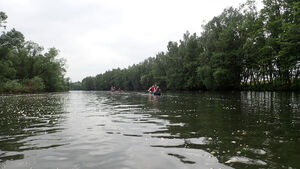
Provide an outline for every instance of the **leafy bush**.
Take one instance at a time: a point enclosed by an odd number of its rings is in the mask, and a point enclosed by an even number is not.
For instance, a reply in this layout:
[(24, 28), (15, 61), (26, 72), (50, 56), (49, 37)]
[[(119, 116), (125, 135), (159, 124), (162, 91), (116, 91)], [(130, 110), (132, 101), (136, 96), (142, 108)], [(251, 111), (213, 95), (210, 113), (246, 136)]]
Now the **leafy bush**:
[(10, 80), (6, 82), (3, 84), (3, 91), (6, 92), (11, 93), (22, 92), (24, 88), (17, 80)]
[(197, 73), (201, 80), (204, 84), (206, 88), (206, 89), (210, 90), (214, 89), (214, 79), (213, 75), (212, 70), (209, 66), (205, 65), (206, 66), (198, 67), (197, 69)]
[(40, 92), (44, 91), (45, 87), (43, 80), (43, 79), (37, 76), (33, 77), (35, 78), (29, 79), (24, 80), (25, 90), (27, 92)]
[(222, 89), (220, 88), (226, 89), (230, 84), (229, 82), (231, 81), (229, 75), (230, 77), (230, 74), (228, 70), (226, 69), (221, 68), (217, 68), (217, 69), (213, 74), (213, 76), (215, 80), (215, 84), (217, 89)]

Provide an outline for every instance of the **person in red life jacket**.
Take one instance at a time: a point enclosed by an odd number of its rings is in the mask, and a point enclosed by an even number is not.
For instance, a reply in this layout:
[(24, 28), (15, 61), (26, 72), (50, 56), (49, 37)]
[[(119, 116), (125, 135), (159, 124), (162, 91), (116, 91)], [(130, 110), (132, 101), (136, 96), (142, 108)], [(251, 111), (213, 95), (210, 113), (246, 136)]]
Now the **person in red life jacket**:
[(154, 93), (156, 89), (157, 85), (156, 87), (156, 84), (152, 86), (152, 93)]
[(149, 93), (153, 93), (154, 89), (154, 85), (152, 85), (148, 90)]
[(111, 87), (111, 91), (115, 91), (115, 87), (112, 85)]
[(159, 92), (160, 88), (159, 90), (159, 86), (156, 86), (155, 84), (154, 93)]

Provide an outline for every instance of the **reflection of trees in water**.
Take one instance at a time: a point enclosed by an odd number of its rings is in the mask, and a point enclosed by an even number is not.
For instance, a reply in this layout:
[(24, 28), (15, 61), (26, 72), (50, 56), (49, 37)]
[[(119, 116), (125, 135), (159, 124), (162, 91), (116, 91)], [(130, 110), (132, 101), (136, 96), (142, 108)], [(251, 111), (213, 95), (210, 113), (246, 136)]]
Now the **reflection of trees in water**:
[[(248, 164), (256, 165), (261, 168), (261, 162), (254, 159), (261, 159), (269, 165), (274, 167), (283, 165), (290, 166), (297, 166), (297, 157), (291, 158), (290, 157), (297, 154), (300, 150), (296, 145), (300, 136), (299, 129), (300, 131), (299, 120), (299, 108), (300, 98), (298, 94), (292, 93), (252, 92), (232, 92), (219, 93), (205, 92), (198, 94), (186, 93), (182, 95), (175, 94), (174, 97), (165, 97), (160, 100), (158, 113), (152, 115), (158, 118), (168, 120), (172, 125), (166, 125), (167, 130), (153, 132), (156, 134), (161, 133), (163, 138), (168, 133), (168, 138), (178, 138), (186, 140), (183, 145), (177, 145), (174, 147), (203, 149), (215, 155), (222, 162), (228, 161), (231, 157), (238, 156), (244, 156), (249, 158)], [(191, 138), (204, 138), (201, 144), (197, 144), (187, 141)], [(245, 164), (233, 163), (233, 167), (244, 167)]]
[[(299, 117), (300, 95), (295, 93), (255, 92), (204, 92), (200, 93), (185, 92), (181, 93), (169, 93), (163, 96), (154, 98), (150, 95), (138, 93), (128, 93), (109, 95), (108, 99), (103, 103), (109, 107), (103, 106), (118, 114), (145, 114), (148, 116), (136, 116), (142, 123), (146, 122), (160, 126), (158, 130), (143, 133), (149, 135), (153, 138), (156, 144), (151, 146), (158, 147), (168, 148), (199, 149), (204, 150), (212, 154), (218, 158), (220, 162), (230, 165), (236, 168), (247, 168), (245, 167), (259, 168), (268, 167), (273, 168), (295, 166), (299, 165), (296, 155), (300, 150), (296, 145), (299, 141)], [(128, 121), (120, 119), (123, 122), (133, 122), (135, 116), (128, 116)], [(181, 154), (169, 154), (182, 160)], [(101, 100), (103, 95), (99, 93), (99, 100)], [(158, 141), (162, 137), (165, 141)], [(240, 160), (240, 163), (233, 162)]]
[(60, 146), (60, 144), (51, 144), (51, 141), (43, 142), (38, 139), (39, 136), (44, 135), (55, 133), (61, 131), (60, 123), (63, 118), (62, 117), (63, 112), (62, 107), (62, 97), (58, 94), (41, 94), (37, 95), (16, 95), (0, 96), (0, 103), (0, 149), (1, 152), (0, 157), (0, 162), (4, 162), (7, 160), (12, 160), (23, 159), (24, 157), (23, 151), (41, 149), (45, 149), (53, 147)]

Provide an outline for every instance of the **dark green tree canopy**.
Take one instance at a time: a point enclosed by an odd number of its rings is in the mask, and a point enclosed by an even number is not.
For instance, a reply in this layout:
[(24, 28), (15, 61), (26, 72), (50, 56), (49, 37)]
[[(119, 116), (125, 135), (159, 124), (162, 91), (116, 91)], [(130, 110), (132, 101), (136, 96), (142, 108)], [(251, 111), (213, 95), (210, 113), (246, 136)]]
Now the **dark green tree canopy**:
[[(65, 71), (65, 61), (62, 59), (57, 59), (59, 51), (54, 48), (49, 49), (49, 51), (43, 54), (44, 49), (39, 45), (31, 41), (25, 41), (24, 35), (20, 32), (14, 29), (7, 31), (3, 31), (0, 37), (0, 92), (31, 92), (54, 91), (63, 91), (68, 90), (69, 87), (68, 80), (64, 78)], [(0, 12), (0, 27), (2, 27), (7, 17), (4, 12)]]

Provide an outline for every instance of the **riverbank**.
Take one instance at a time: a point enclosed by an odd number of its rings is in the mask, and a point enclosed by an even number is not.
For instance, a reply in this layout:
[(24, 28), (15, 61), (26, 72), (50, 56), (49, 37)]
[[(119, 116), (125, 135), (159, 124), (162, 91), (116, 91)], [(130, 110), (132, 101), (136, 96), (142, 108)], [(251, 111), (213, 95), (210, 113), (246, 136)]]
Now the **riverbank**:
[[(18, 79), (12, 80), (8, 80), (5, 82), (0, 84), (0, 93), (7, 94), (11, 94), (30, 93), (37, 93), (50, 92), (54, 92), (49, 87), (45, 86), (44, 81), (42, 78), (36, 76), (37, 77), (35, 77), (31, 79), (16, 80)], [(61, 86), (55, 89), (54, 91), (68, 91), (69, 89), (68, 85), (61, 85)]]
[(293, 80), (293, 81), (289, 83), (285, 83), (277, 82), (269, 83), (259, 82), (255, 84), (248, 84), (241, 87), (243, 90), (248, 91), (300, 91), (300, 79), (296, 79), (298, 80)]

